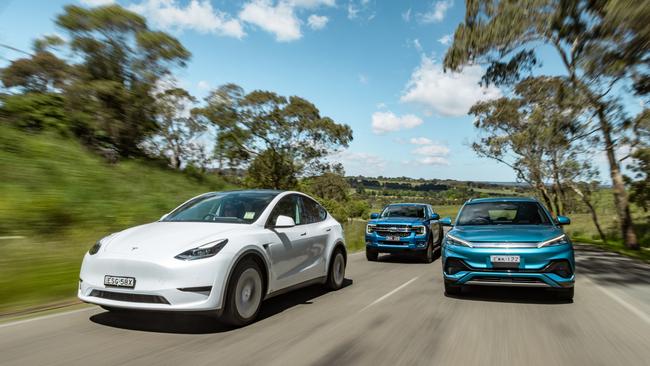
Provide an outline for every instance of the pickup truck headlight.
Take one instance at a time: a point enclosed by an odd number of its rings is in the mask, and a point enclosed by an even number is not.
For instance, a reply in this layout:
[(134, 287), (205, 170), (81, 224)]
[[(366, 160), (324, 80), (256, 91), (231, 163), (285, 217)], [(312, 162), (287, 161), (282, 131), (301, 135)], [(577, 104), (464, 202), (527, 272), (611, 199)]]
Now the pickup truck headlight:
[(228, 241), (227, 239), (223, 239), (208, 243), (203, 245), (186, 251), (174, 257), (180, 260), (193, 260), (206, 258), (211, 257), (215, 255), (224, 248)]
[(368, 224), (366, 227), (366, 233), (369, 234), (373, 233), (375, 231), (376, 227), (376, 225), (372, 224)]
[(412, 228), (416, 235), (425, 235), (426, 233), (426, 227), (421, 225), (416, 225), (418, 226), (413, 226)]
[(538, 248), (542, 248), (543, 247), (559, 245), (566, 244), (568, 243), (568, 238), (565, 233), (555, 238), (542, 242), (538, 244)]
[(461, 239), (449, 234), (447, 234), (446, 239), (446, 243), (450, 245), (462, 246), (467, 247), (472, 247), (471, 243), (465, 240)]

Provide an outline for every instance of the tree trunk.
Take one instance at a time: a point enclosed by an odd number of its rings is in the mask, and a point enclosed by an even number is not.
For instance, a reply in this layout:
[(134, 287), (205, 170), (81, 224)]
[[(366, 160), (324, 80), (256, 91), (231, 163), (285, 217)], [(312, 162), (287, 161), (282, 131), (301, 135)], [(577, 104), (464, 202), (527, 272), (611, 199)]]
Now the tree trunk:
[(538, 183), (537, 186), (538, 191), (540, 192), (544, 200), (546, 205), (550, 211), (550, 212), (552, 216), (556, 216), (551, 199), (550, 195), (544, 183)]
[(640, 248), (634, 228), (630, 210), (628, 196), (624, 184), (623, 178), (620, 169), (619, 163), (616, 157), (614, 144), (611, 135), (611, 126), (605, 114), (604, 106), (600, 105), (597, 110), (600, 125), (605, 145), (605, 150), (607, 155), (613, 187), (613, 192), (615, 204), (620, 223), (620, 227), (624, 243), (627, 248), (637, 250)]
[(589, 209), (591, 214), (592, 220), (597, 230), (602, 241), (606, 244), (607, 240), (605, 235), (599, 223), (597, 213), (594, 207), (587, 196), (575, 185), (571, 184), (570, 186), (574, 191), (582, 200)]
[(564, 189), (560, 180), (559, 173), (559, 169), (557, 165), (557, 158), (554, 156), (552, 160), (552, 173), (554, 182), (555, 200), (557, 215), (562, 215), (565, 211), (566, 198), (565, 196)]

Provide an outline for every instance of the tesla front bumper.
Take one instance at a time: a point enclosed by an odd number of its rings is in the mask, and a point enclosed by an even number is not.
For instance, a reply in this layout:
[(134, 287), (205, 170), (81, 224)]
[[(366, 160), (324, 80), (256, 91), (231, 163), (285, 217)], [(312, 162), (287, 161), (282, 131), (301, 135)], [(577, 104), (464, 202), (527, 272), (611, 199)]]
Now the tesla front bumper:
[[(229, 259), (220, 256), (192, 261), (183, 261), (172, 258), (159, 263), (115, 255), (96, 257), (86, 254), (80, 273), (78, 296), (84, 302), (110, 307), (149, 310), (178, 311), (206, 311), (217, 310), (222, 307), (222, 296), (229, 269)], [(105, 286), (105, 276), (126, 277), (133, 278), (135, 282), (133, 288)]]
[[(445, 281), (454, 285), (482, 285), (535, 287), (568, 288), (573, 287), (575, 280), (575, 269), (573, 248), (568, 244), (538, 248), (473, 248), (451, 245), (445, 245), (442, 252), (443, 274)], [(510, 268), (500, 268), (492, 263), (491, 256), (519, 256), (520, 260), (519, 264)]]

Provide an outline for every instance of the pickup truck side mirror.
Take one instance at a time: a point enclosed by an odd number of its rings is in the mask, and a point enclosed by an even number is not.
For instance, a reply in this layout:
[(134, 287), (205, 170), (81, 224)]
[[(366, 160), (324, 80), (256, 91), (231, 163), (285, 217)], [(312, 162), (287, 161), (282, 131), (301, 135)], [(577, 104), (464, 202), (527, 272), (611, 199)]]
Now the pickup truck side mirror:
[(432, 213), (431, 218), (429, 219), (434, 220), (439, 220), (440, 218), (439, 214), (435, 213)]
[(443, 226), (452, 226), (452, 222), (450, 217), (446, 217), (441, 219), (440, 218), (439, 223)]
[(378, 219), (379, 217), (379, 213), (371, 213), (370, 215), (370, 219)]

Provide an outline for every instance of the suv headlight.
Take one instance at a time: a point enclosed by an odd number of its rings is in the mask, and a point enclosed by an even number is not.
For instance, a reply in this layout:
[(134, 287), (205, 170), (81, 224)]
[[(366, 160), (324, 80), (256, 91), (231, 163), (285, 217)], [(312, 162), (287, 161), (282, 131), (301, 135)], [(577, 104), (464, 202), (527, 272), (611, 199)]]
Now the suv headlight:
[(415, 232), (416, 235), (425, 235), (426, 233), (426, 227), (421, 225), (416, 225), (418, 226), (413, 226), (412, 228)]
[(373, 233), (375, 231), (376, 227), (376, 225), (372, 224), (367, 224), (366, 229), (366, 233), (369, 234)]
[(116, 234), (114, 233), (104, 237), (99, 240), (88, 250), (88, 254), (90, 255), (94, 255), (99, 252), (99, 251), (104, 243), (105, 240)]
[(191, 249), (179, 254), (174, 258), (181, 260), (193, 260), (206, 258), (211, 257), (215, 255), (224, 248), (228, 241), (227, 239), (223, 239), (214, 241), (195, 248)]
[(447, 244), (451, 245), (468, 247), (472, 247), (471, 243), (465, 240), (456, 237), (450, 234), (446, 234), (446, 240)]
[(542, 242), (538, 244), (538, 248), (542, 248), (543, 247), (559, 245), (566, 244), (568, 243), (568, 238), (566, 234), (563, 234), (555, 238)]

